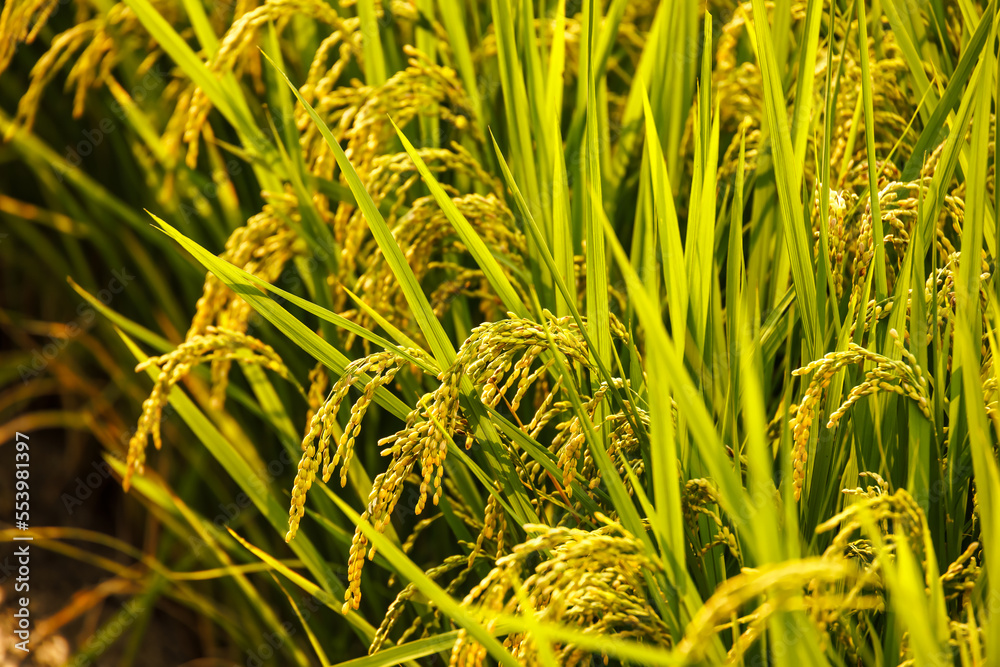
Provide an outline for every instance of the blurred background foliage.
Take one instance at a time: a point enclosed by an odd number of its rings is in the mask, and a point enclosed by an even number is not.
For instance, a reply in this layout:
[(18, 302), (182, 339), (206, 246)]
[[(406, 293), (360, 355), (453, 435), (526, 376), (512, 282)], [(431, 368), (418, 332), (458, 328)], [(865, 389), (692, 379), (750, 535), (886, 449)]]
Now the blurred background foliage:
[[(1000, 651), (991, 629), (1000, 585), (987, 577), (997, 533), (995, 267), (996, 2), (927, 0), (725, 2), (340, 0), (7, 0), (0, 15), (0, 330), (0, 449), (7, 458), (16, 431), (32, 435), (34, 664), (251, 665), (276, 664), (585, 664), (593, 659), (638, 664), (984, 664)], [(0, 660), (17, 665), (21, 656), (1, 637)]]

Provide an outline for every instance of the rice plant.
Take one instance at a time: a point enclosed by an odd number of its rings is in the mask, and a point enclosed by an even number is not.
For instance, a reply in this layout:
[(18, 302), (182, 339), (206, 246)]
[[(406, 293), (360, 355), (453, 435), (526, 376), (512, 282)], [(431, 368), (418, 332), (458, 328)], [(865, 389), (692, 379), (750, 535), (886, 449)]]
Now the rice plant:
[[(0, 154), (11, 172), (2, 193), (3, 327), (17, 348), (3, 359), (4, 441), (18, 431), (62, 429), (71, 443), (96, 438), (144, 537), (140, 543), (57, 525), (38, 529), (39, 546), (106, 570), (109, 582), (86, 592), (92, 598), (141, 600), (144, 620), (109, 641), (100, 631), (74, 646), (58, 632), (86, 611), (69, 604), (42, 627), (57, 664), (149, 664), (144, 642), (157, 631), (155, 609), (167, 609), (201, 628), (193, 652), (228, 664), (363, 665), (607, 664), (864, 665), (1000, 664), (1000, 495), (997, 253), (998, 8), (995, 0), (666, 1), (202, 0), (8, 0), (0, 13)], [(45, 335), (65, 342), (66, 352), (38, 353)], [(133, 277), (117, 292), (106, 279), (114, 269)], [(59, 277), (36, 291), (17, 277)]]

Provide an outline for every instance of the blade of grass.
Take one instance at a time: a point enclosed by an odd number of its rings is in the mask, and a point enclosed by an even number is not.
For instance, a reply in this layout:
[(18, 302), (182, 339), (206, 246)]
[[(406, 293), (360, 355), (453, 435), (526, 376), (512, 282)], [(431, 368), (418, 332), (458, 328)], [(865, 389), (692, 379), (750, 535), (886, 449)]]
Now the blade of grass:
[[(909, 158), (905, 164), (900, 178), (904, 181), (914, 180), (918, 175), (923, 162), (933, 147), (940, 141), (944, 126), (963, 96), (963, 90), (971, 79), (974, 67), (980, 62), (980, 54), (986, 43), (991, 24), (987, 18), (996, 12), (996, 3), (992, 1), (968, 43), (964, 47), (960, 61), (954, 73), (949, 77), (947, 86), (939, 101), (933, 95), (928, 101), (928, 108), (934, 110), (925, 124)], [(894, 13), (889, 12), (890, 22)], [(911, 68), (914, 63), (910, 61)]]
[(686, 328), (688, 307), (688, 293), (687, 276), (684, 270), (684, 249), (681, 242), (680, 230), (664, 156), (654, 118), (648, 99), (643, 91), (642, 103), (645, 122), (646, 144), (650, 157), (650, 169), (656, 217), (656, 235), (659, 241), (662, 268), (672, 332), (675, 338), (675, 352), (678, 358), (683, 357), (683, 338), (681, 334)]
[[(587, 105), (585, 168), (587, 187), (584, 198), (585, 204), (586, 264), (587, 270), (586, 291), (587, 329), (595, 345), (589, 352), (600, 363), (610, 367), (611, 357), (611, 338), (609, 325), (610, 317), (608, 299), (608, 279), (603, 231), (600, 224), (600, 216), (603, 212), (603, 200), (601, 188), (602, 174), (598, 136), (597, 93), (593, 58), (596, 46), (593, 26), (594, 0), (586, 0), (585, 5), (586, 15), (591, 17), (587, 38), (587, 52), (581, 54), (588, 64), (586, 71)], [(595, 419), (602, 422), (605, 415), (600, 409)]]
[[(434, 655), (450, 649), (455, 643), (459, 636), (459, 631), (445, 632), (390, 648), (383, 649), (372, 655), (336, 663), (333, 667), (391, 667), (409, 661)], [(494, 635), (501, 636), (507, 634), (508, 630), (505, 624), (500, 623), (495, 626), (492, 631)]]
[[(507, 127), (514, 159), (514, 171), (525, 188), (530, 201), (537, 202), (542, 201), (532, 145), (531, 120), (532, 116), (523, 75), (524, 68), (518, 57), (517, 42), (514, 35), (514, 22), (510, 0), (491, 0), (490, 4), (493, 23), (496, 32), (497, 60), (499, 64), (502, 94)], [(529, 244), (529, 255), (534, 256), (533, 248)]]
[(863, 2), (857, 2), (858, 22), (858, 44), (860, 55), (861, 83), (864, 111), (867, 164), (872, 232), (872, 240), (874, 247), (873, 269), (875, 273), (875, 299), (880, 300), (886, 298), (888, 289), (886, 274), (884, 240), (879, 198), (878, 177), (879, 163), (875, 152), (874, 135), (875, 116), (873, 106), (872, 77), (868, 52), (867, 20)]
[(277, 577), (273, 573), (269, 573), (275, 583), (284, 594), (289, 604), (293, 609), (301, 625), (305, 631), (308, 639), (317, 657), (323, 665), (330, 663), (318, 639), (303, 614), (299, 607), (295, 602), (291, 595)]
[(801, 199), (799, 195), (802, 168), (796, 159), (792, 145), (782, 89), (770, 31), (766, 18), (768, 14), (763, 0), (753, 0), (754, 31), (764, 86), (764, 98), (767, 123), (774, 160), (774, 166), (783, 233), (791, 266), (796, 297), (803, 326), (807, 349), (813, 359), (822, 355), (819, 347), (822, 336), (819, 330), (814, 277), (812, 271), (813, 263), (808, 243)]
[(451, 2), (447, 0), (438, 0), (437, 4), (442, 22), (449, 36), (449, 43), (466, 91), (476, 115), (476, 119), (483, 131), (487, 130), (489, 118), (484, 115), (484, 110), (480, 88), (480, 80), (476, 73), (468, 38), (463, 14), (465, 9), (464, 5)]
[(713, 257), (715, 229), (718, 150), (718, 113), (712, 114), (711, 78), (712, 38), (712, 16), (706, 12), (704, 28), (702, 68), (696, 118), (698, 122), (694, 138), (694, 175), (692, 181), (684, 251), (684, 261), (687, 277), (688, 300), (690, 305), (690, 320), (693, 324), (693, 335), (696, 347), (710, 356), (706, 343), (712, 287), (715, 275), (713, 268)]
[(366, 84), (375, 87), (381, 86), (388, 79), (388, 72), (383, 51), (380, 27), (376, 12), (374, 0), (358, 0), (357, 9), (360, 22), (360, 28), (363, 36), (362, 45), (364, 59), (363, 63)]
[(266, 552), (250, 543), (233, 530), (227, 526), (228, 534), (250, 552), (275, 571), (281, 574), (304, 591), (332, 610), (345, 618), (349, 624), (363, 632), (363, 639), (370, 642), (376, 632), (361, 616), (357, 611), (351, 610), (345, 615), (342, 610), (342, 605), (338, 598), (332, 595)]

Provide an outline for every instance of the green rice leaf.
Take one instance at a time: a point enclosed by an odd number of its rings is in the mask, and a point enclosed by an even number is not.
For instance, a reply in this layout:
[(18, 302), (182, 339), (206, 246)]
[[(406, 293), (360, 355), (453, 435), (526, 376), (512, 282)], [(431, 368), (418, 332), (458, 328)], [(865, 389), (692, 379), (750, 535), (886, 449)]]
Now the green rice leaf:
[(801, 198), (799, 194), (802, 166), (796, 159), (792, 145), (780, 76), (769, 26), (760, 18), (768, 15), (764, 0), (753, 0), (754, 30), (759, 62), (763, 78), (765, 108), (774, 162), (782, 228), (792, 273), (799, 313), (803, 323), (807, 349), (814, 359), (820, 355), (819, 345), (821, 340), (812, 259), (808, 242)]

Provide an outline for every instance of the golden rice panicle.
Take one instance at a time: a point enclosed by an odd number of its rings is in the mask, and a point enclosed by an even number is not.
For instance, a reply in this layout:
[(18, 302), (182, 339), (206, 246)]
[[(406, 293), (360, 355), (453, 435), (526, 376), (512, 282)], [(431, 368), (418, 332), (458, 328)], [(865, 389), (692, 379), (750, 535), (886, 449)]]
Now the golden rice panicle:
[[(377, 476), (369, 494), (367, 506), (361, 517), (361, 521), (368, 521), (377, 532), (383, 532), (391, 514), (401, 495), (404, 482), (410, 477), (416, 462), (416, 457), (412, 452), (412, 448), (404, 447), (399, 463), (391, 463), (388, 471)], [(359, 528), (355, 532), (349, 552), (348, 565), (348, 585), (345, 593), (344, 614), (353, 609), (358, 609), (361, 597), (360, 581), (365, 559), (373, 559), (375, 555), (374, 547), (366, 552), (367, 539)]]
[[(376, 632), (368, 651), (369, 655), (377, 653), (383, 646), (388, 638), (389, 633), (401, 616), (406, 605), (419, 593), (415, 584), (409, 583), (396, 597), (390, 605), (384, 618)], [(465, 565), (466, 561), (465, 557), (460, 555), (453, 555), (446, 558), (442, 564), (428, 569), (425, 573), (427, 577), (433, 581), (437, 581), (444, 575)], [(402, 637), (398, 643), (402, 643)]]
[(882, 479), (868, 472), (867, 476), (875, 478), (877, 486), (869, 486), (867, 491), (859, 493), (860, 489), (844, 491), (861, 497), (860, 502), (850, 504), (844, 510), (816, 527), (816, 533), (824, 533), (839, 528), (823, 557), (832, 556), (846, 552), (851, 538), (856, 532), (864, 529), (866, 520), (881, 528), (885, 539), (890, 545), (899, 533), (905, 536), (918, 560), (923, 563), (927, 550), (933, 548), (929, 540), (929, 530), (923, 510), (905, 489), (899, 489), (890, 494), (887, 485), (883, 486)]
[[(96, 30), (95, 19), (74, 26), (56, 36), (52, 41), (49, 48), (36, 62), (31, 71), (31, 83), (18, 102), (18, 110), (15, 123), (10, 124), (5, 135), (5, 140), (10, 140), (19, 126), (31, 130), (46, 87), (74, 56), (89, 43), (93, 40)], [(0, 43), (8, 41), (5, 39), (0, 39)]]
[[(929, 175), (910, 182), (890, 181), (885, 183), (878, 194), (884, 234), (885, 266), (890, 294), (893, 288), (896, 274), (902, 266), (910, 238), (916, 229), (921, 192), (926, 192), (933, 180)], [(864, 209), (857, 227), (857, 236), (851, 249), (854, 255), (852, 273), (854, 279), (853, 296), (859, 300), (865, 281), (865, 277), (874, 257), (873, 225), (870, 203)], [(961, 238), (961, 225), (964, 218), (964, 204), (952, 194), (944, 196), (941, 209), (936, 222), (935, 244), (942, 262), (956, 250), (948, 236), (949, 222), (957, 238)], [(833, 223), (834, 200), (831, 196), (831, 227)], [(855, 194), (847, 193), (855, 206), (858, 200)], [(835, 240), (831, 233), (831, 243)]]
[[(337, 450), (330, 461), (325, 463), (322, 477), (326, 482), (332, 474), (332, 469), (341, 461), (341, 486), (346, 486), (347, 471), (353, 451), (355, 439), (360, 430), (361, 421), (374, 399), (375, 392), (380, 388), (391, 383), (406, 361), (393, 351), (371, 354), (360, 363), (353, 364), (333, 389), (335, 393), (354, 383), (359, 375), (366, 373), (372, 375), (371, 380), (366, 384), (361, 397), (352, 405), (350, 417), (338, 441)], [(421, 350), (408, 348), (404, 351), (416, 358), (427, 358)]]
[[(453, 237), (452, 230), (432, 196), (415, 197), (423, 182), (410, 155), (404, 151), (375, 155), (365, 185), (376, 205), (386, 210), (385, 219), (405, 252), (424, 256), (438, 249), (439, 257), (450, 246), (466, 251)], [(485, 188), (486, 193), (462, 193), (446, 181), (442, 185), (487, 243), (516, 262), (523, 263), (524, 243), (503, 200), (505, 190), (496, 178), (487, 173), (467, 149), (453, 141), (448, 148), (421, 147), (416, 151), (432, 173), (459, 180), (467, 178), (470, 187)], [(343, 277), (360, 275), (355, 285), (355, 292), (366, 295), (366, 300), (375, 307), (384, 299), (371, 295), (364, 283), (372, 279), (379, 286), (379, 276), (385, 276), (388, 269), (380, 259), (381, 252), (371, 235), (360, 208), (341, 206), (333, 218), (334, 234), (341, 245), (340, 268)], [(419, 280), (428, 267), (414, 257), (409, 262)], [(495, 240), (484, 236), (497, 232), (521, 242), (514, 248), (506, 237)], [(319, 150), (328, 150), (324, 140), (319, 136)]]
[(306, 494), (315, 479), (319, 464), (316, 455), (316, 446), (312, 444), (305, 449), (298, 465), (291, 495), (291, 505), (289, 513), (289, 528), (285, 536), (285, 541), (290, 542), (296, 536), (301, 519), (304, 514), (304, 507)]
[[(359, 608), (361, 595), (360, 586), (361, 572), (366, 554), (365, 547), (368, 541), (366, 537), (359, 530), (355, 532), (349, 552), (348, 565), (348, 585), (344, 595), (345, 602), (342, 606), (342, 613), (346, 614)], [(360, 517), (360, 521), (368, 521), (370, 517), (367, 509)], [(384, 472), (376, 478), (375, 484), (376, 488), (384, 476)], [(372, 500), (370, 496), (369, 503)]]
[[(336, 27), (341, 24), (335, 10), (327, 5), (308, 0), (268, 0), (256, 7), (254, 3), (241, 0), (235, 9), (232, 22), (226, 26), (219, 48), (207, 67), (219, 78), (227, 74), (249, 75), (258, 93), (263, 93), (261, 58), (257, 47), (259, 31), (271, 21), (277, 22), (280, 30), (289, 17), (299, 14)], [(179, 148), (186, 143), (187, 148), (186, 163), (194, 169), (199, 155), (199, 141), (203, 134), (207, 142), (212, 140), (212, 129), (207, 123), (208, 115), (214, 107), (204, 90), (192, 83), (181, 95), (163, 139), (164, 143)]]
[[(391, 450), (392, 458), (387, 472), (380, 474), (375, 478), (366, 509), (363, 514), (363, 519), (369, 521), (375, 530), (382, 532), (402, 494), (404, 482), (408, 480), (419, 458), (415, 446), (422, 434), (426, 433), (429, 423), (423, 421), (413, 429), (401, 445), (392, 437), (383, 440), (380, 445), (392, 440), (399, 450)], [(366, 556), (365, 547), (367, 539), (358, 528), (355, 533), (349, 555), (348, 568), (349, 585), (345, 595), (344, 610), (357, 609), (360, 602), (360, 577)], [(374, 558), (374, 548), (367, 554), (368, 558)], [(420, 406), (426, 406), (426, 397), (420, 401)]]
[(579, 458), (586, 441), (586, 437), (580, 419), (575, 417), (569, 422), (561, 435), (566, 437), (558, 437), (552, 441), (554, 446), (558, 445), (559, 458), (557, 462), (561, 470), (562, 476), (562, 483), (567, 496), (572, 497), (572, 486), (577, 470)]
[[(732, 619), (757, 625), (766, 621), (768, 617), (784, 609), (802, 608), (798, 598), (802, 598), (803, 589), (810, 587), (818, 591), (815, 597), (805, 596), (807, 609), (832, 598), (833, 592), (858, 580), (858, 571), (842, 558), (830, 557), (798, 559), (769, 565), (752, 570), (747, 569), (723, 582), (696, 613), (686, 628), (684, 637), (677, 647), (678, 654), (687, 664), (703, 660), (705, 647), (711, 644), (713, 637), (722, 632), (729, 633)], [(757, 605), (748, 614), (744, 609), (757, 601)], [(759, 628), (751, 631), (751, 639), (759, 635)], [(739, 651), (745, 650), (746, 646), (740, 646)]]
[[(286, 222), (288, 218), (296, 220), (298, 215), (294, 208), (294, 201), (284, 200), (271, 194), (272, 202), (265, 204), (262, 211), (249, 218), (245, 225), (234, 230), (227, 239), (221, 258), (238, 267), (268, 282), (272, 282), (279, 277), (287, 262), (300, 251), (295, 234)], [(208, 273), (202, 294), (196, 305), (196, 312), (187, 334), (188, 338), (203, 333), (208, 326), (214, 323), (236, 330), (246, 326), (245, 318), (249, 315), (248, 307), (212, 273)]]
[[(292, 540), (297, 532), (304, 510), (306, 495), (315, 479), (321, 461), (323, 465), (322, 480), (328, 482), (337, 464), (341, 465), (341, 486), (346, 486), (348, 469), (353, 452), (354, 442), (364, 415), (374, 398), (375, 392), (381, 387), (391, 382), (405, 361), (396, 351), (383, 351), (352, 362), (345, 369), (344, 373), (333, 386), (328, 397), (311, 415), (302, 443), (303, 452), (293, 486), (291, 507), (289, 513), (289, 528), (285, 538), (287, 542)], [(353, 385), (370, 373), (361, 396), (351, 409), (351, 417), (339, 438), (336, 450), (331, 456), (330, 443), (338, 427), (336, 421), (337, 414), (344, 399)], [(406, 349), (407, 354), (419, 358), (427, 356), (421, 350)]]
[(59, 0), (7, 0), (0, 15), (0, 76), (6, 70), (19, 44), (28, 44), (32, 43), (44, 26), (51, 15), (60, 4)]
[(827, 428), (834, 429), (852, 405), (864, 397), (883, 391), (892, 392), (915, 401), (918, 407), (926, 417), (931, 418), (928, 396), (928, 384), (916, 359), (904, 346), (898, 333), (893, 329), (889, 333), (902, 356), (903, 360), (896, 360), (870, 351), (852, 342), (848, 344), (847, 350), (830, 353), (802, 368), (793, 371), (793, 375), (802, 376), (813, 373), (804, 395), (791, 422), (793, 441), (793, 479), (795, 499), (799, 501), (805, 474), (805, 466), (811, 426), (819, 408), (819, 402), (823, 392), (838, 371), (846, 365), (865, 362), (875, 364), (866, 374), (863, 382), (852, 389), (845, 400), (829, 417)]
[[(313, 412), (308, 421), (308, 425), (301, 445), (303, 452), (297, 467), (297, 472), (293, 484), (289, 514), (289, 528), (284, 539), (289, 543), (296, 535), (304, 510), (306, 495), (314, 480), (321, 460), (328, 455), (327, 449), (331, 432), (336, 428), (336, 414), (352, 383), (336, 384), (331, 392), (330, 397)], [(319, 444), (315, 442), (317, 437), (321, 438)]]
[[(396, 151), (396, 133), (388, 116), (402, 129), (417, 117), (434, 117), (451, 124), (457, 134), (456, 141), (467, 134), (480, 144), (484, 141), (477, 124), (467, 121), (475, 115), (471, 103), (453, 71), (430, 62), (413, 50), (408, 66), (377, 87), (353, 83), (351, 87), (334, 87), (315, 101), (315, 107), (331, 128), (377, 205), (386, 207), (387, 219), (419, 280), (430, 267), (418, 257), (436, 249), (438, 257), (446, 256), (447, 246), (459, 246), (433, 197), (425, 196), (411, 203), (413, 189), (423, 184), (408, 154)], [(365, 298), (366, 302), (406, 332), (410, 313), (391, 273), (379, 258), (380, 253), (358, 208), (353, 203), (316, 200), (317, 206), (324, 210), (335, 204), (332, 220), (333, 234), (340, 246), (340, 279), (347, 284), (356, 281), (354, 291)], [(423, 148), (418, 150), (432, 172), (456, 170), (443, 180), (446, 189), (483, 237), (495, 222), (517, 235), (503, 200), (504, 188), (453, 140), (449, 149)], [(344, 179), (323, 136), (311, 130), (311, 120), (297, 109), (303, 133), (300, 144), (307, 167), (315, 176), (332, 180)], [(464, 195), (448, 183), (454, 177), (461, 183), (465, 175), (473, 192)], [(517, 262), (522, 262), (523, 250), (507, 254)], [(421, 240), (406, 238), (414, 235), (423, 235)], [(483, 238), (496, 248), (502, 245)], [(433, 230), (427, 228), (433, 218)]]
[[(947, 339), (951, 341), (955, 331), (950, 324), (955, 320), (958, 297), (956, 289), (959, 265), (961, 261), (961, 252), (955, 252), (948, 256), (942, 267), (934, 274), (929, 276), (926, 283), (924, 293), (928, 304), (934, 306), (928, 308), (928, 344), (932, 339), (932, 330), (935, 325), (943, 332), (947, 332)], [(988, 332), (991, 327), (987, 321), (989, 292), (987, 286), (991, 276), (989, 264), (984, 253), (981, 263), (981, 268), (979, 297), (984, 336), (981, 345), (981, 356), (986, 357), (989, 353)], [(946, 366), (949, 371), (951, 367), (951, 356), (949, 353)], [(937, 315), (936, 323), (932, 316), (935, 310)]]
[(505, 523), (505, 516), (503, 508), (498, 499), (503, 489), (498, 485), (494, 488), (495, 493), (491, 493), (486, 505), (483, 526), (479, 534), (475, 545), (466, 560), (470, 569), (483, 550), (484, 541), (496, 539), (498, 546), (497, 555), (498, 559), (503, 546), (502, 534)]
[(307, 398), (308, 410), (306, 416), (306, 423), (311, 424), (312, 418), (320, 409), (326, 401), (327, 390), (329, 385), (329, 375), (325, 365), (321, 362), (317, 362), (316, 366), (311, 370), (308, 377), (309, 383), (307, 394)]
[[(634, 425), (630, 415), (635, 418), (640, 429), (648, 433), (650, 423), (648, 412), (628, 401), (623, 401), (628, 408), (628, 412), (615, 412), (607, 416), (604, 423), (609, 426), (607, 451), (609, 456), (617, 463), (617, 468), (630, 495), (634, 492), (632, 485), (632, 478), (625, 470), (627, 464), (637, 479), (643, 480), (644, 464), (641, 454), (639, 440), (633, 430)], [(600, 484), (603, 475), (589, 448), (583, 451), (582, 475), (589, 480), (588, 487), (595, 490)], [(615, 379), (615, 385), (627, 394), (630, 388), (628, 382)], [(602, 383), (602, 386), (594, 396), (603, 400), (608, 391), (606, 383)]]
[[(413, 510), (416, 515), (422, 512), (429, 498), (435, 506), (440, 500), (448, 445), (465, 422), (459, 406), (460, 385), (465, 377), (475, 386), (481, 385), (516, 354), (549, 345), (545, 327), (558, 349), (573, 362), (589, 369), (589, 354), (572, 317), (548, 318), (544, 325), (509, 314), (509, 318), (498, 322), (488, 322), (476, 327), (460, 349), (453, 364), (439, 375), (439, 388), (422, 396), (407, 417), (404, 427), (395, 434), (380, 441), (383, 456), (391, 457), (387, 471), (377, 477), (370, 494), (365, 516), (377, 531), (383, 531), (401, 496), (404, 484), (419, 463), (419, 486)], [(355, 534), (349, 561), (350, 587), (346, 594), (347, 605), (356, 609), (360, 599), (360, 576), (364, 561), (366, 540), (359, 529)], [(613, 335), (620, 337), (626, 335), (622, 324), (615, 319), (611, 322)], [(310, 479), (311, 459), (303, 479)], [(472, 445), (471, 434), (466, 443), (467, 448)], [(491, 390), (487, 397), (495, 398)], [(372, 550), (367, 558), (375, 556)]]
[[(66, 88), (74, 88), (72, 111), (74, 118), (82, 118), (89, 91), (101, 85), (107, 85), (119, 100), (128, 95), (114, 77), (113, 70), (125, 60), (126, 44), (148, 53), (132, 74), (136, 80), (147, 82), (152, 75), (162, 79), (162, 75), (148, 71), (157, 65), (162, 53), (155, 41), (149, 37), (143, 25), (125, 2), (119, 2), (95, 12), (85, 3), (76, 4), (76, 24), (51, 38), (48, 49), (37, 61), (31, 70), (28, 88), (18, 103), (17, 114), (7, 133), (9, 139), (18, 127), (31, 128), (42, 105), (43, 95), (48, 85), (65, 67), (69, 67), (65, 83)], [(5, 5), (4, 14), (11, 8), (10, 21), (5, 29), (0, 14), (0, 61), (16, 48), (17, 39), (7, 39), (6, 30), (22, 31), (27, 27), (23, 22), (28, 16), (19, 11), (38, 12), (39, 19), (24, 37), (30, 42), (45, 25), (47, 19), (62, 2), (19, 2), (12, 0)], [(177, 8), (166, 2), (157, 8), (171, 24), (177, 21)], [(167, 81), (160, 96), (164, 100), (169, 99), (176, 91)], [(7, 66), (0, 63), (0, 73)]]
[(827, 428), (835, 428), (841, 418), (851, 406), (863, 397), (882, 391), (892, 392), (915, 401), (926, 418), (931, 419), (927, 394), (927, 383), (915, 358), (903, 345), (897, 332), (893, 329), (888, 332), (904, 359), (899, 361), (863, 350), (865, 360), (875, 362), (875, 366), (865, 374), (864, 382), (853, 388), (844, 402), (830, 417)]
[(712, 506), (719, 506), (718, 492), (708, 479), (693, 479), (687, 481), (682, 492), (682, 513), (690, 533), (696, 538), (699, 534), (698, 523), (699, 516), (704, 516), (714, 525), (715, 531), (712, 535), (711, 539), (700, 544), (689, 543), (693, 551), (704, 555), (713, 548), (717, 546), (725, 546), (735, 558), (740, 559), (741, 550), (735, 535), (716, 510)]
[(796, 501), (800, 500), (805, 474), (810, 431), (817, 412), (822, 395), (839, 369), (862, 358), (854, 350), (849, 350), (827, 354), (823, 358), (792, 372), (794, 376), (812, 375), (802, 399), (799, 403), (790, 423), (793, 438), (792, 455), (794, 497)]
[(151, 435), (157, 450), (161, 448), (160, 424), (163, 410), (168, 401), (171, 388), (185, 377), (194, 365), (224, 359), (237, 359), (244, 363), (256, 364), (275, 372), (285, 379), (291, 379), (289, 372), (282, 360), (270, 346), (245, 334), (221, 328), (210, 326), (204, 335), (195, 336), (181, 344), (172, 352), (156, 357), (151, 357), (136, 366), (137, 372), (153, 366), (160, 369), (151, 395), (145, 400), (137, 428), (128, 445), (127, 467), (123, 482), (125, 490), (129, 488), (132, 475), (143, 471), (146, 445)]
[[(463, 606), (481, 610), (533, 616), (540, 621), (564, 624), (588, 633), (609, 634), (662, 646), (670, 645), (670, 633), (646, 596), (644, 572), (657, 572), (661, 567), (646, 555), (641, 542), (618, 525), (605, 519), (606, 526), (593, 531), (530, 524), (523, 526), (531, 539), (513, 547), (511, 553), (498, 559), (492, 571), (465, 596)], [(477, 664), (485, 657), (485, 649), (461, 632), (451, 653), (451, 665)], [(531, 665), (538, 659), (535, 639), (529, 632), (508, 635), (505, 645), (520, 662)], [(570, 644), (554, 644), (559, 664), (575, 664), (590, 652)], [(525, 609), (514, 591), (518, 587), (533, 606)], [(536, 556), (542, 560), (529, 569)]]
[[(239, 70), (239, 64), (247, 58), (257, 59), (259, 53), (253, 48), (257, 33), (271, 22), (296, 16), (307, 16), (330, 26), (336, 30), (344, 28), (344, 22), (331, 5), (317, 0), (267, 0), (264, 4), (244, 14), (235, 20), (220, 42), (218, 51), (208, 65), (209, 70), (221, 78), (225, 73)], [(178, 105), (174, 113), (176, 118), (184, 119), (183, 130), (183, 141), (188, 147), (186, 162), (192, 169), (198, 165), (199, 141), (206, 126), (207, 117), (213, 106), (207, 95), (201, 88), (195, 87), (191, 96)]]
[[(416, 199), (392, 227), (394, 237), (403, 250), (417, 280), (423, 283), (431, 277), (442, 282), (427, 285), (431, 304), (436, 314), (443, 316), (457, 294), (466, 294), (478, 300), (480, 309), (489, 320), (503, 315), (502, 305), (480, 268), (465, 268), (461, 261), (454, 261), (448, 256), (460, 257), (467, 254), (466, 248), (456, 236), (450, 222), (433, 197), (425, 196)], [(373, 308), (402, 330), (420, 335), (405, 297), (388, 263), (384, 261), (381, 251), (368, 232), (360, 212), (355, 212), (342, 255), (352, 266), (358, 256), (368, 257), (366, 270), (359, 276), (353, 288)], [(483, 195), (473, 194), (452, 197), (453, 203), (491, 249), (506, 259), (502, 264), (515, 289), (523, 294), (524, 288), (517, 275), (523, 271), (526, 246), (525, 237), (517, 230), (511, 213), (504, 202), (494, 194)], [(365, 233), (365, 252), (349, 252), (352, 241), (360, 244), (361, 236), (355, 237), (353, 229)], [(360, 312), (352, 316), (363, 327), (373, 326), (372, 317)]]
[[(631, 491), (631, 482), (624, 470), (626, 463), (618, 456), (622, 452), (632, 471), (639, 476), (643, 474), (642, 462), (633, 456), (637, 442), (631, 430), (631, 425), (625, 414), (620, 412), (608, 415), (602, 423), (593, 423), (599, 406), (604, 402), (610, 389), (609, 384), (603, 381), (596, 392), (583, 406), (588, 418), (585, 424), (577, 414), (573, 414), (565, 421), (555, 426), (556, 433), (549, 448), (557, 457), (556, 463), (561, 471), (561, 490), (569, 498), (573, 496), (573, 485), (579, 473), (588, 481), (584, 488), (592, 490), (601, 484), (602, 474), (586, 445), (586, 433), (584, 429), (592, 426), (597, 433), (606, 425), (610, 426), (609, 434), (608, 453), (618, 464), (619, 473), (626, 477), (626, 487)], [(531, 433), (540, 419), (539, 412), (552, 403), (555, 392), (550, 390), (527, 430)], [(540, 466), (525, 453), (522, 457), (533, 479)], [(572, 408), (568, 401), (555, 404), (561, 412)], [(619, 389), (627, 388), (627, 382), (615, 379), (614, 385)], [(644, 414), (642, 410), (631, 406), (641, 422)], [(540, 370), (548, 370), (548, 365), (543, 365)]]
[[(367, 182), (374, 168), (377, 157), (396, 150), (388, 148), (395, 142), (396, 134), (388, 115), (402, 128), (415, 118), (422, 116), (437, 117), (451, 125), (457, 132), (470, 134), (476, 142), (482, 143), (484, 138), (477, 124), (467, 121), (475, 115), (468, 95), (454, 71), (431, 62), (411, 45), (403, 48), (409, 57), (407, 67), (394, 73), (381, 85), (373, 86), (354, 82), (349, 86), (334, 87), (325, 95), (316, 99), (314, 106), (333, 131), (362, 181)], [(337, 167), (329, 148), (318, 133), (312, 132), (302, 138), (303, 157), (308, 168), (317, 176), (334, 179)], [(342, 224), (356, 212), (353, 204), (340, 204), (337, 216), (336, 235), (341, 239)], [(304, 130), (308, 122), (303, 109), (297, 109), (300, 125)]]
[[(848, 218), (857, 200), (857, 196), (851, 192), (830, 189), (828, 197), (828, 225), (829, 261), (832, 273), (831, 277), (838, 296), (843, 295), (845, 272), (847, 264), (848, 242), (851, 232)], [(814, 230), (815, 243), (814, 254), (820, 256), (822, 243), (820, 207), (820, 192), (818, 188), (814, 195), (812, 216), (816, 226)]]
[[(419, 193), (422, 179), (409, 153), (401, 151), (387, 153), (374, 156), (371, 170), (366, 185), (375, 203), (388, 209), (385, 220), (394, 227), (406, 203), (422, 198), (410, 196)], [(486, 171), (469, 150), (456, 141), (451, 141), (448, 147), (420, 147), (415, 149), (418, 155), (432, 173), (467, 178), (470, 183), (481, 185), (485, 190), (484, 196), (491, 194), (498, 198), (504, 198), (505, 189), (499, 179)], [(443, 189), (455, 198), (463, 193), (447, 181), (441, 184)], [(352, 221), (362, 214), (356, 210), (351, 216)], [(412, 233), (419, 233), (423, 230), (408, 230)]]
[[(279, 197), (270, 194), (271, 203), (266, 204), (261, 212), (251, 217), (245, 225), (233, 231), (226, 243), (222, 258), (267, 282), (273, 282), (278, 279), (288, 262), (303, 252), (303, 245), (286, 221), (286, 216), (294, 221), (299, 217), (293, 202), (281, 201)], [(202, 334), (213, 324), (231, 331), (246, 333), (253, 310), (250, 305), (226, 286), (213, 273), (207, 273), (203, 292), (196, 305), (196, 312), (187, 333), (187, 339)], [(225, 396), (232, 359), (213, 360), (211, 370), (213, 403), (217, 409), (221, 409)]]
[(980, 548), (980, 543), (973, 541), (965, 550), (940, 576), (940, 580), (945, 592), (945, 600), (954, 599), (971, 595), (977, 580), (979, 580), (982, 569), (975, 555)]
[(874, 485), (868, 485), (864, 490), (860, 487), (853, 489), (843, 489), (843, 494), (860, 496), (870, 499), (888, 493), (888, 484), (878, 473), (864, 471), (859, 473), (859, 477), (865, 477), (873, 480)]

